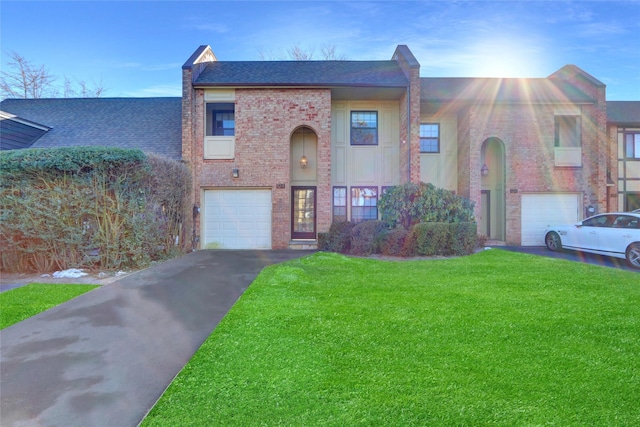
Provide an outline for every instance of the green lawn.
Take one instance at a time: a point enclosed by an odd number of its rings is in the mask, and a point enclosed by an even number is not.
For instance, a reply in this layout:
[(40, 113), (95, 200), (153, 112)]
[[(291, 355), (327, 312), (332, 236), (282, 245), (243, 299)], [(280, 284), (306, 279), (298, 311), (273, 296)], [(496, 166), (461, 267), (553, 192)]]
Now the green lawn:
[(99, 286), (96, 285), (68, 284), (48, 284), (32, 283), (19, 288), (14, 289), (0, 293), (0, 330), (76, 297)]
[(640, 425), (640, 275), (636, 273), (493, 249), (467, 257), (423, 261), (389, 262), (320, 253), (265, 269), (177, 377), (147, 417), (142, 425), (247, 426), (251, 425), (332, 426), (471, 426), (490, 425), (625, 426)]

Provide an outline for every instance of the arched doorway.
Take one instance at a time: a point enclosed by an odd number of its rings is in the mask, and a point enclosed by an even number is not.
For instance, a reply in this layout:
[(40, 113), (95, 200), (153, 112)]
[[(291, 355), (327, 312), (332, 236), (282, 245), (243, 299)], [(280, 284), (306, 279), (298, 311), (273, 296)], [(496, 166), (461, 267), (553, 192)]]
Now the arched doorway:
[(290, 155), (291, 203), (291, 240), (315, 240), (317, 236), (316, 224), (317, 180), (317, 135), (311, 128), (304, 126), (295, 130), (291, 136)]
[(490, 239), (504, 241), (505, 239), (506, 218), (505, 197), (505, 151), (503, 142), (497, 138), (489, 138), (483, 142), (481, 150), (481, 219), (478, 224), (479, 228), (479, 233), (488, 236)]

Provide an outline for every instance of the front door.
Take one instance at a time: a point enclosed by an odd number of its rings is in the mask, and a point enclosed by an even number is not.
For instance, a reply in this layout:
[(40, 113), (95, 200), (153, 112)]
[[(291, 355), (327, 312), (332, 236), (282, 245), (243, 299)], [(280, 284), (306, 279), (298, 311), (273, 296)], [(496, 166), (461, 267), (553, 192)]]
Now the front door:
[(316, 186), (312, 187), (292, 187), (292, 239), (316, 239)]
[(482, 218), (480, 226), (480, 233), (488, 237), (488, 239), (491, 235), (491, 230), (490, 226), (491, 222), (490, 211), (491, 213), (490, 204), (490, 190), (481, 190), (481, 214)]

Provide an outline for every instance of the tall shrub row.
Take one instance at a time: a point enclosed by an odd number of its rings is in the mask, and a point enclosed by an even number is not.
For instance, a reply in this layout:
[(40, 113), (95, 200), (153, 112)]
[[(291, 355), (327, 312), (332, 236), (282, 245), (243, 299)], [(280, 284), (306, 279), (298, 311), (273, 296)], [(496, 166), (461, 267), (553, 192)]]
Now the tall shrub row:
[(363, 256), (374, 254), (379, 254), (402, 257), (439, 255), (443, 256), (466, 255), (473, 253), (477, 245), (477, 228), (475, 222), (446, 223), (419, 223), (407, 230), (400, 228), (390, 229), (384, 221), (368, 221), (358, 224), (342, 223), (332, 228), (329, 233), (323, 233), (319, 241), (319, 250)]
[(97, 147), (75, 147), (71, 148), (6, 151), (0, 154), (0, 248), (2, 255), (0, 267), (4, 271), (31, 272), (48, 272), (56, 269), (77, 268), (124, 269), (141, 267), (154, 260), (166, 258), (188, 247), (191, 216), (189, 206), (191, 187), (190, 171), (179, 162), (157, 156), (148, 156), (138, 150)]

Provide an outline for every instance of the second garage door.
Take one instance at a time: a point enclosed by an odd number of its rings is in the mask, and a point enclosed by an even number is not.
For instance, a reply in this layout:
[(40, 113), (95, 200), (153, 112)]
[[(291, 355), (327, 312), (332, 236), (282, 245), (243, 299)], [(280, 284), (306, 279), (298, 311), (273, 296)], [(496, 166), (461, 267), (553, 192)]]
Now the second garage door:
[(241, 190), (208, 190), (204, 191), (203, 240), (202, 248), (239, 249), (271, 249), (271, 214), (272, 210), (271, 191), (263, 189)]
[(524, 246), (540, 246), (544, 245), (544, 230), (551, 225), (566, 224), (576, 223), (579, 219), (579, 195), (575, 193), (542, 193), (538, 194), (523, 194), (521, 200), (521, 244)]

